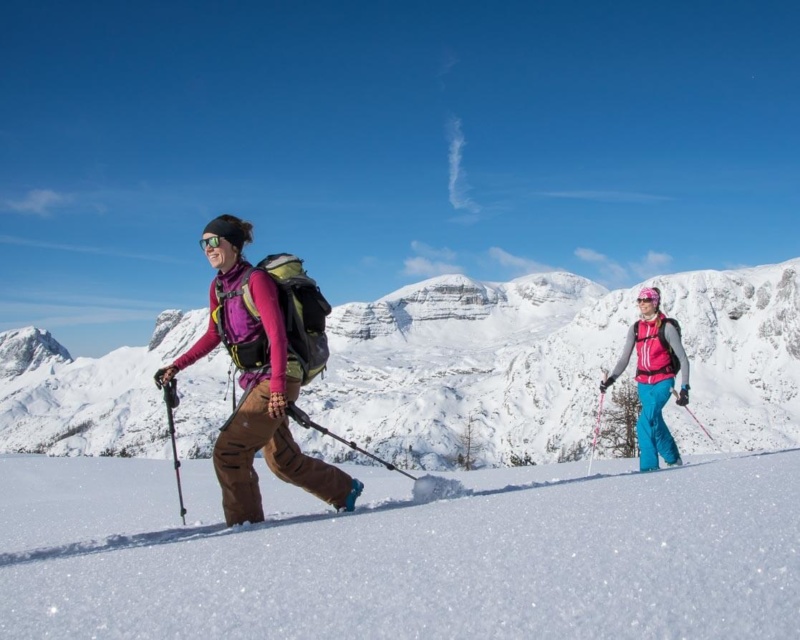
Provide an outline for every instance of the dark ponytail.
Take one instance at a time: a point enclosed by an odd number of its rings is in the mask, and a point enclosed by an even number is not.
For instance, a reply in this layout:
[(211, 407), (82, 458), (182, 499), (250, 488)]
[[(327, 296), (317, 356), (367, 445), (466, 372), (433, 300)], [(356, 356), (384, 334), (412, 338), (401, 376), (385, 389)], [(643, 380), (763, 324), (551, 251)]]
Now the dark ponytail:
[(218, 218), (239, 228), (242, 234), (243, 239), (242, 246), (251, 243), (253, 240), (252, 229), (253, 231), (253, 224), (230, 214), (223, 214)]

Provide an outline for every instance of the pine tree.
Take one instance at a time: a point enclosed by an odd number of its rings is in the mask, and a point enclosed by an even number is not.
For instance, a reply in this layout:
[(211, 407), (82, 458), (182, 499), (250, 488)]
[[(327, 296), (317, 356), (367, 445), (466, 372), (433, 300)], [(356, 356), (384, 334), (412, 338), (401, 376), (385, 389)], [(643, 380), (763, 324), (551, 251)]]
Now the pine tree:
[(477, 454), (484, 449), (484, 445), (478, 432), (478, 423), (474, 421), (471, 413), (463, 432), (459, 436), (459, 440), (461, 447), (457, 460), (460, 466), (462, 466), (467, 470), (473, 470), (475, 463)]
[(603, 424), (598, 438), (604, 449), (613, 452), (613, 457), (632, 458), (638, 457), (639, 453), (636, 425), (642, 407), (635, 384), (630, 378), (625, 378), (612, 387), (611, 402), (604, 414)]

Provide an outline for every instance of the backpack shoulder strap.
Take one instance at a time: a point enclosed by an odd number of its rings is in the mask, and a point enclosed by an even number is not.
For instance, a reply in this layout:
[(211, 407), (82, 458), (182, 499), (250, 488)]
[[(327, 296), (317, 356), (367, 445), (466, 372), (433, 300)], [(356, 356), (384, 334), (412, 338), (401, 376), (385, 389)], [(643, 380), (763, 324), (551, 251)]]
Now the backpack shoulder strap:
[(673, 318), (664, 318), (659, 328), (658, 335), (660, 341), (663, 348), (669, 351), (671, 347), (666, 339), (665, 332), (667, 323), (673, 325), (678, 333), (680, 334), (680, 329), (677, 321)]
[(232, 296), (223, 292), (221, 284), (218, 279), (215, 282), (215, 292), (217, 305), (212, 311), (211, 316), (216, 328), (218, 336), (226, 348), (230, 346), (225, 332), (224, 319), (224, 302)]
[[(249, 282), (251, 276), (255, 269), (260, 267), (256, 267), (248, 270), (243, 279), (241, 289), (244, 303), (249, 313), (256, 319), (260, 319), (260, 315), (257, 309), (250, 291)], [(265, 271), (262, 267), (261, 271)]]

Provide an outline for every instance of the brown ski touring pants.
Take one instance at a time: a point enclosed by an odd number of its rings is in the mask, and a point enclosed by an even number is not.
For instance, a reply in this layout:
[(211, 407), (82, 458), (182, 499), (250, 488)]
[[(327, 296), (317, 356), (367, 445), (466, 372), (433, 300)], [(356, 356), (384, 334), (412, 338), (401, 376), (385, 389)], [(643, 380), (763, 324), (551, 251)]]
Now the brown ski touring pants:
[[(304, 454), (294, 440), (288, 424), (289, 417), (273, 419), (268, 416), (267, 409), (270, 396), (269, 380), (264, 380), (246, 393), (236, 410), (223, 428), (215, 444), (213, 458), (216, 474), (222, 490), (222, 502), (227, 526), (248, 522), (254, 523), (264, 521), (264, 515), (257, 474), (253, 464), (257, 450), (262, 449), (265, 460), (271, 471), (282, 480), (300, 487), (337, 508), (342, 507), (351, 488), (352, 477), (336, 467)], [(299, 398), (300, 382), (288, 378), (286, 395), (289, 402)]]

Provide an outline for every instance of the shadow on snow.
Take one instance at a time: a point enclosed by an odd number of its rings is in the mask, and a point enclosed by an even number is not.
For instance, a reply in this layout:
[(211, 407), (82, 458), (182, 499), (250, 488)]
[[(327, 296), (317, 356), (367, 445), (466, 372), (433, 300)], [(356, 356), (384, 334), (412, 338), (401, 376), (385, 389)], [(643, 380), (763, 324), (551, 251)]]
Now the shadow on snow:
[[(419, 506), (437, 501), (412, 500), (392, 500), (360, 507), (355, 513), (325, 513), (284, 516), (272, 514), (266, 522), (228, 527), (223, 523), (191, 527), (182, 527), (127, 535), (123, 534), (114, 534), (98, 540), (91, 540), (29, 550), (0, 554), (0, 568), (49, 560), (77, 557), (113, 551), (150, 547), (235, 534), (261, 532), (281, 527), (306, 524), (343, 517), (366, 515)], [(465, 497), (486, 496), (581, 483), (638, 474), (635, 470), (618, 474), (594, 474), (590, 476), (545, 482), (534, 482), (518, 485), (508, 485), (501, 488), (478, 490), (463, 489), (460, 495), (447, 496), (445, 500), (460, 499)], [(662, 470), (669, 472), (679, 472), (686, 469), (736, 458), (758, 457), (800, 451), (800, 447), (777, 451), (730, 456)]]

